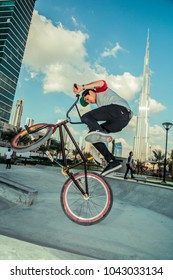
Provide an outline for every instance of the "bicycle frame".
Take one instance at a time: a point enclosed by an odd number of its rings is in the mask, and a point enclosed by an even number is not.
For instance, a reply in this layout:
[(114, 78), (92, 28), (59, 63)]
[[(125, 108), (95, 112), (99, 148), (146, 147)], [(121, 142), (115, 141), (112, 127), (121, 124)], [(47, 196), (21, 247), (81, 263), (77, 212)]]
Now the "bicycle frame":
[[(58, 129), (59, 129), (60, 136), (60, 140), (62, 153), (63, 165), (57, 160), (53, 159), (50, 158), (52, 157), (47, 154), (47, 155), (50, 159), (51, 160), (60, 166), (63, 170), (73, 181), (77, 187), (81, 192), (84, 195), (89, 195), (88, 189), (87, 170), (87, 163), (88, 161), (84, 156), (76, 141), (72, 135), (67, 125), (67, 123), (77, 124), (81, 124), (83, 122), (72, 122), (69, 116), (70, 111), (72, 110), (75, 105), (76, 108), (78, 113), (80, 118), (81, 118), (79, 110), (77, 106), (77, 103), (79, 99), (79, 95), (77, 95), (77, 99), (73, 105), (71, 106), (66, 115), (67, 116), (67, 120), (65, 120), (55, 125), (52, 126), (54, 126), (53, 133)], [(79, 154), (81, 158), (81, 161), (78, 162), (69, 166), (67, 164), (67, 159), (65, 151), (65, 145), (63, 133), (63, 127), (66, 132), (74, 145)], [(75, 179), (72, 172), (70, 170), (82, 164), (84, 165), (85, 183), (85, 191), (81, 188), (79, 184)]]
[[(12, 139), (12, 146), (15, 152), (28, 152), (32, 150), (37, 150), (42, 145), (51, 139), (52, 134), (58, 129), (59, 129), (60, 142), (62, 154), (62, 161), (55, 159), (48, 149), (48, 147), (45, 153), (50, 160), (62, 168), (62, 174), (69, 177), (65, 181), (61, 191), (61, 205), (66, 215), (73, 221), (79, 224), (86, 225), (91, 225), (100, 221), (106, 217), (112, 207), (113, 199), (111, 188), (105, 180), (99, 175), (87, 170), (88, 163), (91, 158), (86, 158), (83, 154), (78, 144), (70, 131), (67, 123), (78, 124), (83, 122), (72, 122), (69, 116), (69, 112), (76, 106), (77, 111), (81, 120), (81, 117), (77, 105), (79, 99), (79, 95), (77, 95), (77, 99), (68, 111), (66, 115), (67, 118), (59, 123), (55, 124), (38, 123), (29, 127), (27, 126)], [(70, 139), (79, 155), (81, 159), (77, 162), (73, 162), (68, 165), (66, 152), (64, 131)], [(73, 173), (72, 169), (80, 165), (83, 165), (83, 171)]]

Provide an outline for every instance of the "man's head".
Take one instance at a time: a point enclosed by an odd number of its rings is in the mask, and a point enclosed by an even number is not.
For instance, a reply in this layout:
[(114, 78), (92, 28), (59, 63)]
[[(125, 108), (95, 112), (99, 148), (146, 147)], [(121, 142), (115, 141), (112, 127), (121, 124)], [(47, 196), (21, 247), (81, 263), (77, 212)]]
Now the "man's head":
[(96, 102), (96, 91), (93, 89), (88, 89), (84, 91), (83, 90), (82, 97), (80, 99), (80, 104), (84, 107), (88, 105), (89, 104), (95, 104)]

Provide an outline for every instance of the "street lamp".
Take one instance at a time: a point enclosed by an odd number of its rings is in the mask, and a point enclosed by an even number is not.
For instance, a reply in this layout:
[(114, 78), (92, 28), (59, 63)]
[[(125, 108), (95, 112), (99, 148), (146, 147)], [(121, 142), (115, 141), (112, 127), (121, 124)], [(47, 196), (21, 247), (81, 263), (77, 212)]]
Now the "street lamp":
[(164, 183), (166, 183), (165, 179), (166, 177), (166, 162), (167, 158), (166, 160), (167, 156), (167, 147), (168, 137), (168, 133), (169, 129), (173, 126), (173, 124), (169, 122), (166, 122), (162, 123), (162, 124), (166, 131), (166, 138), (165, 151), (164, 166), (163, 182)]

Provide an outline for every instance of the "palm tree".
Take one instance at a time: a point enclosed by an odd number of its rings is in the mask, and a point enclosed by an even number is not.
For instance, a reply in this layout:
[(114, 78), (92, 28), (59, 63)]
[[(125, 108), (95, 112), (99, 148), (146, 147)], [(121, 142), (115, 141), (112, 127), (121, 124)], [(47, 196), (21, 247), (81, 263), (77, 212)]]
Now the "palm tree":
[(157, 149), (159, 150), (156, 149), (152, 151), (154, 155), (154, 160), (157, 162), (158, 166), (159, 170), (158, 168), (159, 176), (160, 178), (161, 175), (161, 166), (165, 163), (163, 162), (164, 160), (165, 155), (163, 154), (161, 150)]
[(77, 149), (74, 149), (72, 152), (72, 153), (74, 156), (74, 161), (76, 164), (77, 158), (77, 156), (79, 153)]
[(171, 171), (172, 177), (173, 179), (173, 150), (170, 151), (172, 152), (168, 155), (170, 156), (168, 160), (169, 162), (169, 170)]
[(139, 160), (137, 160), (136, 165), (136, 170), (137, 174), (138, 174), (142, 175), (144, 170), (145, 164), (146, 163)]
[(45, 152), (49, 149), (49, 147), (43, 144), (43, 145), (40, 146), (37, 151), (40, 151), (44, 157)]
[(50, 143), (49, 149), (55, 151), (56, 152), (56, 156), (58, 159), (58, 156), (62, 150), (61, 145), (61, 143), (54, 139), (51, 139), (51, 145)]

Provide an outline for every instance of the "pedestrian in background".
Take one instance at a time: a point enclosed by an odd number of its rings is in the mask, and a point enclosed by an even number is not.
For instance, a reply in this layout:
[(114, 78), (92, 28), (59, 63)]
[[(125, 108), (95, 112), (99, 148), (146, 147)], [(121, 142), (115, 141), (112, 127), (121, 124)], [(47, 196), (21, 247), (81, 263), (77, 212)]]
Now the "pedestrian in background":
[(8, 150), (5, 154), (4, 157), (5, 155), (6, 164), (6, 168), (10, 169), (11, 167), (11, 161), (13, 153), (14, 152), (10, 149), (12, 148), (8, 148)]
[(129, 170), (131, 175), (132, 180), (134, 178), (133, 174), (134, 170), (134, 163), (133, 156), (133, 152), (131, 152), (133, 151), (129, 152), (129, 156), (127, 160), (126, 167), (126, 172), (124, 176), (124, 179), (128, 179), (127, 177)]

